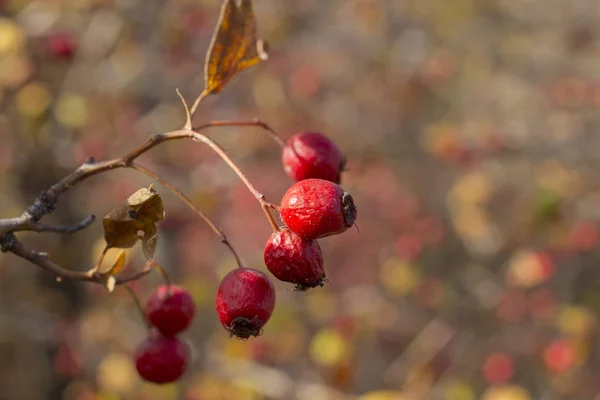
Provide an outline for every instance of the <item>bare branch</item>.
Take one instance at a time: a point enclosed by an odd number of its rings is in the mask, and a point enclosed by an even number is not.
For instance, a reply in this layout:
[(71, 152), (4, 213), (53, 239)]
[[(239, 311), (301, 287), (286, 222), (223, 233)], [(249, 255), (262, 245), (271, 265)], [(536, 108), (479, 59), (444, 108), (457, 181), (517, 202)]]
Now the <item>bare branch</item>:
[[(23, 214), (17, 218), (0, 219), (0, 247), (3, 252), (10, 252), (54, 274), (57, 278), (95, 282), (100, 284), (95, 269), (84, 272), (65, 269), (51, 261), (47, 254), (26, 249), (13, 233), (21, 231), (50, 232), (71, 234), (89, 226), (96, 218), (92, 215), (75, 225), (60, 226), (48, 225), (39, 222), (44, 216), (53, 212), (61, 196), (82, 181), (93, 176), (116, 169), (129, 167), (144, 173), (161, 183), (179, 197), (201, 217), (221, 239), (233, 254), (240, 266), (241, 262), (236, 252), (222, 231), (215, 226), (183, 193), (152, 172), (141, 166), (133, 163), (135, 159), (156, 146), (167, 141), (189, 138), (206, 144), (222, 158), (240, 178), (259, 202), (274, 230), (278, 228), (269, 210), (278, 207), (267, 201), (264, 195), (256, 189), (235, 163), (217, 143), (199, 131), (214, 127), (236, 127), (256, 126), (266, 130), (273, 139), (281, 146), (286, 145), (269, 125), (259, 120), (251, 121), (211, 121), (192, 130), (179, 130), (153, 135), (144, 143), (119, 158), (101, 162), (89, 158), (78, 168), (38, 196)], [(140, 278), (151, 271), (144, 269), (134, 276), (119, 280), (117, 284), (129, 282)]]
[(39, 223), (36, 223), (30, 220), (28, 224), (28, 228), (32, 231), (39, 232), (48, 232), (65, 234), (69, 234), (69, 235), (84, 229), (91, 225), (95, 220), (95, 215), (90, 215), (79, 223), (72, 225), (47, 225)]

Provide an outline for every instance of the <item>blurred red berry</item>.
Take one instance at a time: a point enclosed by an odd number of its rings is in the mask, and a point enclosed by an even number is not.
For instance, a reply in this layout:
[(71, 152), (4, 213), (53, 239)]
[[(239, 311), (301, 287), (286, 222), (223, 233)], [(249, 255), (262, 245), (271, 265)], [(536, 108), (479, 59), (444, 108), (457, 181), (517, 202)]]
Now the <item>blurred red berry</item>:
[(160, 285), (149, 299), (146, 305), (145, 312), (147, 320), (159, 330), (163, 334), (167, 336), (172, 336), (186, 329), (189, 325), (195, 314), (195, 305), (191, 294), (183, 287), (176, 285)]
[(588, 251), (593, 249), (597, 245), (599, 237), (598, 229), (596, 224), (592, 222), (579, 222), (572, 230), (570, 236), (570, 241), (573, 248), (577, 250), (584, 251)]
[(135, 351), (135, 356), (136, 368), (140, 376), (147, 381), (159, 384), (169, 383), (177, 380), (182, 376), (186, 369), (190, 358), (190, 347), (184, 342), (175, 337), (168, 337), (154, 331)]
[(553, 372), (559, 373), (568, 371), (575, 365), (575, 351), (571, 343), (564, 339), (557, 339), (551, 343), (545, 348), (543, 356), (546, 367)]
[(48, 38), (48, 50), (50, 55), (55, 58), (60, 59), (70, 59), (73, 55), (75, 51), (75, 41), (72, 35), (68, 33), (53, 33)]
[(321, 133), (313, 132), (303, 132), (295, 135), (288, 140), (287, 144), (282, 153), (282, 158), (284, 169), (288, 176), (297, 181), (312, 178), (327, 180), (338, 184), (340, 183), (341, 175), (346, 163), (345, 157), (341, 151), (331, 140)]
[(508, 354), (502, 353), (491, 353), (486, 359), (483, 365), (483, 374), (486, 381), (491, 384), (499, 384), (508, 382), (514, 376), (514, 367), (512, 358)]
[(305, 238), (316, 239), (344, 232), (353, 225), (357, 216), (357, 211), (352, 196), (334, 183), (319, 179), (306, 179), (291, 186), (282, 198), (280, 207), (281, 218), (291, 231)]
[(316, 240), (302, 238), (298, 235), (292, 232), (287, 228), (282, 228), (281, 230), (272, 234), (266, 245), (264, 253), (264, 260), (267, 267), (272, 274), (281, 281), (294, 283), (297, 290), (305, 290), (318, 286), (322, 286), (325, 278), (325, 272), (323, 266), (323, 258), (321, 248)]
[(413, 261), (417, 259), (420, 255), (422, 250), (422, 243), (421, 239), (417, 236), (409, 233), (400, 235), (396, 241), (396, 252), (404, 259), (408, 261)]
[(223, 326), (231, 335), (244, 339), (260, 335), (263, 327), (269, 320), (274, 309), (276, 297), (274, 288), (269, 278), (263, 273), (255, 269), (239, 268), (227, 274), (220, 283), (216, 298), (216, 309), (220, 320)]

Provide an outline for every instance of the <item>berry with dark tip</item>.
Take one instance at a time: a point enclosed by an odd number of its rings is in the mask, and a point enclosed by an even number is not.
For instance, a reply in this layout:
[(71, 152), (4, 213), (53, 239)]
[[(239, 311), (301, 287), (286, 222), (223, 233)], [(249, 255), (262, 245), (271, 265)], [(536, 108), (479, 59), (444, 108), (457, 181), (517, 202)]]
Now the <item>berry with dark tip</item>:
[(305, 290), (319, 286), (322, 286), (325, 278), (325, 272), (323, 266), (323, 258), (321, 248), (316, 240), (308, 239), (302, 237), (292, 232), (287, 228), (283, 228), (277, 232), (273, 233), (267, 242), (264, 253), (264, 260), (267, 267), (272, 274), (278, 279), (282, 281), (294, 283), (297, 290)]
[(237, 268), (226, 275), (221, 282), (218, 289), (216, 299), (216, 308), (220, 321), (225, 329), (233, 336), (244, 339), (261, 334), (263, 326), (267, 323), (274, 309), (276, 296), (274, 288), (268, 276), (258, 270), (246, 268)]
[(307, 239), (316, 239), (344, 232), (353, 225), (357, 216), (357, 211), (352, 196), (334, 183), (319, 179), (306, 179), (291, 186), (284, 195), (280, 204), (281, 218), (291, 231)]
[(317, 132), (301, 132), (291, 137), (287, 142), (282, 154), (282, 160), (285, 172), (288, 176), (296, 181), (312, 178), (324, 179), (339, 184), (341, 179), (341, 173), (345, 167), (346, 160), (344, 155), (337, 145), (324, 135)]
[(172, 336), (186, 329), (193, 319), (195, 312), (195, 305), (191, 295), (185, 288), (177, 285), (161, 285), (148, 300), (145, 309), (146, 319), (153, 325), (164, 335), (168, 336)]
[(154, 332), (135, 350), (135, 358), (136, 368), (140, 376), (147, 381), (159, 384), (163, 384), (173, 382), (177, 380), (182, 376), (186, 369), (189, 361), (191, 352), (189, 346), (184, 342), (175, 337), (164, 336), (158, 332)]

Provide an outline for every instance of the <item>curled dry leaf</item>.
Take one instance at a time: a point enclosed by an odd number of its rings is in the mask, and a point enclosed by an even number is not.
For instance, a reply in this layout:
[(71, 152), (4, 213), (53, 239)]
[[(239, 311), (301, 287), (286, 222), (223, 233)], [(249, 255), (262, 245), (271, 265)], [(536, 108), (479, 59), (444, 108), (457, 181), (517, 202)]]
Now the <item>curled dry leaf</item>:
[(253, 7), (252, 0), (225, 0), (221, 10), (221, 14), (208, 51), (205, 64), (205, 94), (219, 93), (230, 80), (238, 73), (251, 67), (268, 58), (266, 42), (257, 38), (256, 31), (256, 22)]
[(106, 250), (110, 248), (129, 248), (134, 246), (138, 240), (142, 241), (143, 250), (147, 259), (151, 259), (155, 252), (157, 241), (157, 234), (158, 230), (155, 223), (163, 219), (165, 214), (163, 206), (162, 200), (155, 190), (153, 184), (147, 189), (140, 189), (127, 199), (127, 204), (116, 207), (103, 218), (106, 246)]

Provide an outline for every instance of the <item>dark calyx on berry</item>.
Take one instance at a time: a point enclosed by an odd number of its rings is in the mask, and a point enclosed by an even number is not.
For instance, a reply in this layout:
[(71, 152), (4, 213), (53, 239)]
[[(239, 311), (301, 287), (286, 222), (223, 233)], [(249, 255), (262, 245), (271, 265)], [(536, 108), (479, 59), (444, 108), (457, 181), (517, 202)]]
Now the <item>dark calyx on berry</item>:
[(349, 227), (353, 226), (357, 217), (357, 209), (354, 203), (353, 197), (349, 193), (345, 192), (342, 196), (342, 200), (343, 210), (344, 216), (345, 226), (349, 228)]
[(235, 336), (241, 339), (245, 340), (252, 336), (256, 337), (262, 335), (262, 327), (264, 324), (258, 318), (254, 318), (250, 320), (244, 317), (237, 317), (233, 319), (230, 325), (225, 328), (230, 332), (230, 336)]

